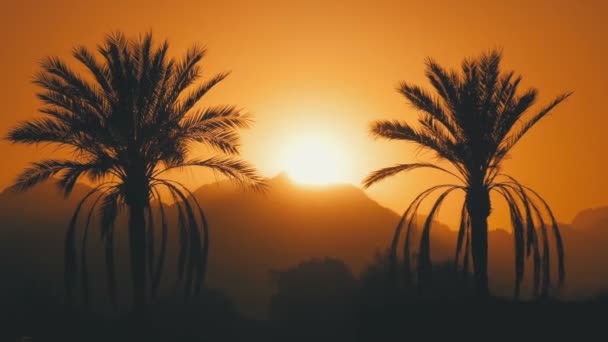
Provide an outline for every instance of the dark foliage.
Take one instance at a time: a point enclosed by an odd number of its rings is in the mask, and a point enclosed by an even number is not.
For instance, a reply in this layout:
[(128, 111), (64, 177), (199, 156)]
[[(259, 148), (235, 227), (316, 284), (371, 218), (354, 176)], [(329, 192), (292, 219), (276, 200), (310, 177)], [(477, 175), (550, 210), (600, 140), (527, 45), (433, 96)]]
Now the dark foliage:
[[(178, 274), (187, 295), (199, 292), (204, 281), (209, 250), (209, 231), (204, 213), (188, 189), (178, 182), (164, 177), (169, 170), (190, 167), (197, 167), (210, 169), (239, 183), (261, 189), (264, 183), (254, 168), (236, 157), (240, 150), (238, 129), (250, 127), (251, 116), (234, 106), (219, 106), (202, 109), (197, 106), (204, 95), (229, 74), (221, 73), (201, 83), (201, 63), (206, 49), (194, 46), (180, 59), (168, 57), (169, 42), (156, 43), (151, 34), (136, 38), (128, 38), (119, 32), (108, 36), (97, 49), (101, 58), (85, 47), (74, 48), (73, 55), (90, 73), (86, 76), (79, 75), (60, 59), (51, 57), (41, 62), (42, 70), (33, 81), (42, 89), (37, 95), (44, 105), (40, 110), (44, 117), (23, 122), (9, 131), (8, 139), (14, 143), (56, 145), (71, 152), (71, 159), (50, 159), (34, 163), (17, 177), (12, 189), (24, 191), (53, 176), (67, 197), (79, 179), (86, 177), (96, 186), (80, 202), (70, 222), (65, 243), (65, 281), (70, 295), (76, 283), (81, 282), (85, 306), (88, 301), (87, 247), (92, 233), (89, 228), (96, 209), (101, 222), (101, 238), (105, 246), (108, 286), (111, 299), (116, 305), (115, 244), (115, 219), (121, 210), (128, 209), (129, 219), (128, 233), (135, 307), (142, 310), (149, 295), (155, 296), (162, 280), (167, 246), (168, 223), (165, 216), (165, 205), (161, 199), (163, 192), (177, 203), (179, 215), (177, 223), (180, 233)], [(218, 155), (202, 159), (189, 157), (194, 143), (201, 143), (217, 151)], [(152, 204), (157, 204), (161, 222), (153, 223)], [(85, 216), (80, 235), (77, 228), (80, 214)]]
[[(373, 137), (412, 142), (422, 150), (430, 151), (444, 164), (418, 163), (401, 164), (372, 172), (363, 182), (365, 187), (401, 172), (424, 168), (447, 173), (456, 179), (458, 183), (435, 186), (419, 194), (405, 211), (395, 231), (391, 252), (395, 272), (399, 245), (403, 244), (403, 271), (405, 275), (405, 285), (409, 286), (411, 279), (411, 234), (421, 202), (439, 192), (423, 225), (417, 262), (418, 282), (422, 288), (428, 288), (431, 277), (430, 230), (434, 219), (446, 198), (457, 190), (465, 192), (465, 201), (462, 207), (456, 251), (454, 256), (455, 264), (467, 274), (471, 260), (478, 294), (486, 298), (489, 294), (487, 272), (488, 262), (487, 220), (491, 211), (490, 192), (495, 192), (505, 199), (509, 207), (514, 239), (515, 283), (515, 298), (519, 296), (526, 257), (534, 259), (534, 294), (546, 297), (551, 289), (551, 252), (552, 248), (558, 263), (558, 284), (563, 284), (565, 278), (564, 261), (564, 249), (558, 225), (548, 204), (533, 190), (501, 171), (501, 165), (513, 147), (534, 126), (572, 93), (561, 94), (532, 115), (525, 115), (536, 100), (537, 91), (532, 88), (519, 93), (521, 78), (511, 71), (505, 72), (500, 69), (501, 52), (492, 51), (475, 58), (463, 60), (460, 72), (447, 70), (432, 59), (427, 59), (426, 76), (433, 87), (434, 93), (404, 81), (397, 89), (420, 114), (416, 125), (397, 120), (382, 120), (371, 123), (370, 131)], [(551, 232), (555, 247), (551, 248)]]

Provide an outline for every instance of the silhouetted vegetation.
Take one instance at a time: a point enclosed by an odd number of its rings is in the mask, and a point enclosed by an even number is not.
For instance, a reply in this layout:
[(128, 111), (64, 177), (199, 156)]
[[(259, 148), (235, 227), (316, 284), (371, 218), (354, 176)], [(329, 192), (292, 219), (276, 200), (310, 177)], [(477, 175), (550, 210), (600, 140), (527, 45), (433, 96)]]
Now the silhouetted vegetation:
[(607, 302), (601, 298), (575, 303), (552, 301), (518, 303), (497, 298), (481, 303), (470, 300), (474, 289), (473, 277), (464, 278), (451, 262), (434, 265), (433, 272), (436, 286), (420, 296), (417, 289), (396, 288), (391, 275), (389, 253), (382, 253), (357, 277), (343, 261), (334, 258), (310, 259), (283, 270), (272, 272), (272, 282), (275, 288), (267, 318), (253, 319), (242, 315), (238, 307), (221, 291), (205, 289), (197, 296), (184, 301), (183, 296), (162, 296), (149, 306), (143, 315), (65, 311), (61, 302), (43, 282), (13, 290), (14, 306), (3, 301), (1, 320), (6, 324), (0, 335), (0, 339), (10, 341), (20, 336), (31, 336), (34, 341), (300, 341), (372, 341), (391, 339), (449, 337), (476, 321), (476, 328), (466, 331), (469, 337), (493, 336), (500, 330), (500, 337), (517, 337), (523, 329), (530, 336), (537, 335), (546, 338), (574, 331), (580, 336), (589, 336), (599, 328), (594, 325), (595, 310), (604, 309)]
[(357, 280), (349, 268), (343, 261), (329, 258), (323, 259), (313, 259), (299, 264), (287, 270), (272, 272), (272, 277), (277, 289), (270, 302), (269, 319), (276, 325), (280, 340), (300, 341), (344, 339), (352, 339), (356, 337), (352, 328), (355, 316), (355, 306), (354, 297), (357, 286)]
[[(194, 46), (180, 59), (168, 58), (169, 42), (156, 43), (151, 34), (136, 38), (128, 38), (119, 32), (108, 36), (98, 48), (101, 60), (85, 47), (74, 48), (73, 56), (91, 73), (86, 77), (79, 75), (60, 59), (52, 57), (44, 59), (41, 72), (35, 76), (34, 83), (43, 89), (37, 95), (44, 105), (40, 110), (44, 117), (22, 123), (8, 132), (8, 139), (15, 143), (57, 145), (71, 153), (71, 159), (50, 159), (34, 163), (19, 175), (12, 188), (22, 192), (51, 177), (57, 177), (57, 183), (67, 197), (79, 179), (86, 177), (96, 185), (79, 203), (69, 225), (65, 245), (65, 278), (68, 294), (72, 293), (75, 283), (81, 282), (85, 306), (88, 301), (87, 247), (89, 243), (89, 227), (95, 209), (99, 210), (102, 240), (105, 245), (108, 287), (114, 307), (116, 295), (114, 250), (115, 220), (120, 210), (127, 209), (129, 218), (128, 229), (134, 308), (139, 311), (144, 309), (149, 295), (155, 296), (161, 282), (167, 247), (168, 224), (160, 190), (166, 190), (177, 204), (180, 236), (178, 273), (186, 294), (199, 293), (205, 276), (209, 246), (209, 232), (205, 216), (197, 201), (183, 184), (163, 177), (169, 170), (190, 167), (198, 167), (210, 169), (240, 183), (259, 188), (264, 184), (253, 167), (234, 157), (240, 152), (238, 129), (251, 126), (251, 116), (232, 106), (221, 106), (201, 109), (196, 106), (204, 95), (228, 75), (224, 72), (198, 84), (201, 74), (200, 64), (206, 49)], [(203, 143), (221, 154), (206, 159), (188, 158), (192, 143)], [(88, 200), (91, 204), (86, 214), (81, 234), (77, 234), (78, 218)], [(161, 222), (153, 223), (152, 203), (157, 203)]]
[[(402, 164), (372, 172), (364, 181), (364, 187), (403, 171), (424, 168), (446, 172), (461, 183), (437, 185), (419, 194), (399, 219), (392, 242), (381, 230), (368, 234), (368, 225), (394, 225), (400, 217), (366, 197), (362, 191), (352, 186), (338, 186), (332, 191), (301, 192), (280, 176), (269, 183), (282, 190), (267, 203), (239, 193), (225, 196), (217, 217), (233, 219), (235, 202), (258, 218), (222, 221), (231, 234), (218, 235), (218, 242), (238, 240), (239, 248), (225, 248), (224, 258), (213, 271), (239, 288), (266, 293), (253, 298), (256, 317), (247, 316), (228, 286), (213, 288), (204, 284), (209, 260), (209, 224), (199, 197), (180, 182), (167, 178), (168, 171), (193, 166), (209, 169), (239, 184), (262, 191), (268, 184), (253, 167), (240, 159), (239, 130), (251, 126), (251, 116), (234, 106), (199, 108), (201, 98), (229, 75), (225, 72), (199, 83), (205, 49), (194, 46), (180, 59), (168, 57), (168, 42), (155, 42), (151, 34), (131, 39), (120, 33), (108, 35), (96, 53), (79, 46), (72, 54), (89, 73), (82, 77), (58, 57), (45, 58), (33, 82), (39, 87), (42, 117), (24, 122), (9, 131), (7, 139), (15, 143), (55, 145), (70, 157), (36, 162), (22, 172), (7, 192), (0, 193), (0, 205), (14, 201), (18, 207), (42, 195), (11, 197), (53, 178), (64, 195), (81, 194), (65, 235), (63, 280), (51, 266), (30, 259), (58, 258), (49, 238), (55, 221), (44, 215), (21, 224), (44, 225), (45, 235), (21, 252), (22, 245), (9, 251), (8, 245), (19, 244), (19, 235), (10, 230), (1, 241), (0, 323), (0, 340), (73, 341), (373, 341), (419, 339), (524, 338), (562, 336), (574, 321), (580, 340), (595, 330), (585, 318), (608, 302), (604, 297), (569, 304), (551, 296), (551, 242), (555, 244), (559, 284), (565, 280), (564, 247), (559, 227), (548, 203), (533, 190), (500, 170), (513, 145), (571, 93), (562, 94), (530, 117), (525, 115), (536, 99), (536, 89), (519, 94), (520, 76), (500, 70), (501, 54), (495, 51), (462, 62), (461, 71), (448, 71), (429, 58), (426, 74), (436, 94), (405, 82), (398, 89), (421, 115), (416, 125), (396, 120), (374, 122), (370, 130), (375, 137), (407, 141), (432, 152), (447, 165), (426, 163)], [(515, 267), (515, 298), (521, 293), (526, 258), (532, 258), (534, 301), (520, 302), (490, 296), (488, 278), (488, 217), (491, 211), (490, 194), (493, 190), (508, 203), (513, 228)], [(431, 230), (440, 207), (449, 194), (460, 189), (466, 194), (457, 234), (444, 229), (443, 235), (455, 235), (456, 255), (431, 263)], [(111, 307), (117, 309), (117, 275), (128, 263), (116, 263), (119, 242), (127, 244), (133, 299), (132, 312), (111, 311), (90, 307), (95, 286), (91, 264), (104, 265)], [(439, 192), (422, 227), (415, 227), (421, 202)], [(360, 250), (386, 238), (387, 249), (362, 268), (371, 250)], [(202, 160), (189, 155), (194, 143), (205, 145), (218, 154)], [(254, 286), (260, 268), (269, 273), (268, 289)], [(92, 236), (101, 236), (101, 254), (91, 250)], [(4, 214), (12, 209), (0, 208), (10, 228), (21, 218)], [(296, 219), (298, 231), (276, 231)], [(418, 249), (410, 246), (417, 231), (421, 236)], [(263, 234), (249, 228), (266, 225), (272, 228)], [(271, 261), (281, 258), (281, 268), (269, 270)], [(84, 307), (73, 305), (79, 288)], [(121, 212), (125, 219), (125, 234), (119, 235)], [(178, 262), (167, 268), (166, 259), (174, 254)], [(55, 216), (64, 216), (59, 204), (51, 210)], [(172, 281), (171, 291), (161, 291), (161, 284)], [(328, 249), (340, 257), (319, 257)], [(94, 185), (90, 188), (77, 183), (84, 178)], [(57, 283), (65, 283), (66, 294), (58, 290)], [(594, 214), (582, 221), (595, 223)], [(296, 263), (303, 255), (315, 257)], [(15, 255), (28, 256), (10, 263)], [(499, 241), (509, 234), (494, 234)], [(176, 218), (175, 230), (168, 220)], [(308, 230), (314, 222), (318, 231)], [(162, 201), (163, 194), (173, 203)], [(594, 230), (589, 236), (602, 236)]]
[(419, 194), (405, 211), (396, 229), (391, 248), (393, 267), (396, 272), (397, 254), (404, 226), (403, 249), (403, 271), (405, 275), (405, 287), (410, 285), (411, 233), (421, 203), (435, 193), (439, 192), (423, 226), (417, 262), (418, 284), (421, 289), (428, 289), (431, 281), (430, 231), (433, 220), (447, 196), (459, 189), (465, 193), (454, 261), (467, 274), (471, 257), (478, 296), (489, 297), (488, 272), (488, 217), (491, 211), (490, 192), (496, 192), (505, 199), (509, 207), (514, 237), (515, 277), (515, 297), (518, 298), (524, 274), (525, 257), (533, 257), (534, 270), (534, 294), (546, 297), (551, 287), (550, 243), (549, 230), (553, 233), (557, 257), (559, 285), (564, 283), (564, 249), (557, 221), (546, 201), (533, 190), (501, 171), (501, 166), (510, 151), (526, 133), (572, 93), (563, 93), (530, 117), (526, 117), (526, 113), (536, 100), (537, 90), (529, 89), (519, 95), (520, 77), (511, 71), (505, 73), (500, 69), (501, 52), (493, 51), (462, 61), (461, 71), (446, 70), (430, 57), (426, 64), (426, 76), (433, 87), (434, 94), (407, 82), (401, 83), (398, 90), (420, 114), (417, 125), (397, 120), (382, 120), (371, 123), (370, 133), (377, 138), (409, 141), (421, 149), (431, 151), (440, 161), (447, 162), (447, 168), (440, 164), (424, 163), (399, 164), (372, 172), (363, 182), (365, 187), (401, 172), (424, 168), (444, 172), (454, 177), (459, 183), (437, 185)]

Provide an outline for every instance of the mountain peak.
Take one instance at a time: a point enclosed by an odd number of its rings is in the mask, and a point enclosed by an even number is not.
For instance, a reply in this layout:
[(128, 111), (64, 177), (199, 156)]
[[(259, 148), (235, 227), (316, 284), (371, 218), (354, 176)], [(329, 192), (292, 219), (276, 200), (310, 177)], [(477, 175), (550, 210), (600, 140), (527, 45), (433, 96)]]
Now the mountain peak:
[(572, 222), (572, 225), (580, 229), (584, 229), (597, 226), (603, 223), (608, 221), (608, 207), (604, 206), (605, 207), (590, 208), (583, 210), (576, 215)]
[(274, 183), (285, 184), (283, 183), (293, 184), (293, 181), (289, 175), (286, 171), (282, 171), (273, 177), (268, 179), (268, 182), (270, 183)]

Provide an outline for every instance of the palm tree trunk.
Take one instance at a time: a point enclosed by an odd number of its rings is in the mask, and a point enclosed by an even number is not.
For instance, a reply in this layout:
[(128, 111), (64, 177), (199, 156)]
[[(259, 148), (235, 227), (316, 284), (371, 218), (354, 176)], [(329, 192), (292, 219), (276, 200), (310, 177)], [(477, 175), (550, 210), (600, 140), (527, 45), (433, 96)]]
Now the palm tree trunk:
[(147, 297), (146, 292), (147, 288), (146, 279), (146, 236), (145, 225), (144, 206), (138, 203), (142, 201), (136, 201), (129, 207), (129, 240), (130, 252), (131, 270), (133, 289), (133, 306), (134, 312), (140, 313), (145, 310)]
[(147, 299), (147, 276), (146, 268), (147, 264), (146, 249), (146, 244), (145, 209), (148, 202), (148, 185), (146, 179), (145, 167), (143, 163), (134, 163), (128, 174), (127, 180), (125, 183), (126, 190), (125, 199), (129, 209), (129, 225), (128, 229), (130, 253), (131, 271), (133, 290), (133, 310), (138, 316), (145, 311)]
[(484, 186), (470, 187), (467, 196), (467, 209), (471, 222), (471, 249), (473, 261), (474, 275), (477, 295), (481, 298), (485, 298), (489, 297), (488, 269), (488, 224), (487, 222), (490, 211), (491, 205), (489, 197), (489, 192)]

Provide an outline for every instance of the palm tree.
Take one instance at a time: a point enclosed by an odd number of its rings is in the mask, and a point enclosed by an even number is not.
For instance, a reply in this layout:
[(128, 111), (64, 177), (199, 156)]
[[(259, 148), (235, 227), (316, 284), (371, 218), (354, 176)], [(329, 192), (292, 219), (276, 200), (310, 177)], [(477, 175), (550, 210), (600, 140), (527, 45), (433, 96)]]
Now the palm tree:
[(417, 265), (418, 285), (430, 280), (430, 231), (433, 219), (447, 196), (457, 190), (465, 192), (465, 199), (460, 215), (460, 222), (455, 257), (456, 266), (460, 267), (461, 257), (463, 271), (468, 272), (470, 254), (472, 257), (476, 291), (481, 297), (488, 297), (488, 217), (491, 211), (490, 193), (495, 192), (505, 199), (509, 207), (514, 237), (515, 270), (515, 296), (518, 297), (524, 273), (525, 257), (533, 256), (534, 274), (534, 294), (547, 296), (551, 280), (549, 225), (554, 236), (557, 255), (559, 284), (563, 283), (565, 276), (563, 246), (558, 225), (548, 204), (538, 193), (501, 171), (502, 163), (514, 145), (537, 123), (572, 93), (561, 94), (533, 115), (523, 118), (538, 96), (534, 88), (519, 94), (518, 90), (521, 78), (512, 72), (500, 72), (501, 52), (491, 51), (474, 58), (462, 61), (461, 72), (443, 69), (434, 59), (427, 59), (425, 74), (433, 87), (435, 95), (420, 87), (404, 82), (397, 89), (420, 114), (417, 127), (402, 121), (379, 120), (372, 123), (370, 129), (372, 136), (392, 140), (404, 140), (413, 143), (423, 150), (431, 151), (441, 161), (447, 162), (451, 169), (432, 163), (414, 163), (400, 164), (372, 172), (363, 182), (365, 188), (385, 178), (401, 172), (422, 168), (434, 169), (452, 175), (459, 183), (437, 185), (419, 194), (405, 211), (396, 229), (391, 248), (392, 268), (396, 268), (397, 252), (402, 229), (406, 226), (403, 251), (406, 282), (410, 281), (410, 254), (411, 234), (421, 202), (434, 193), (439, 193), (422, 227)]
[[(145, 307), (149, 295), (155, 295), (159, 286), (165, 258), (168, 232), (165, 206), (161, 200), (161, 193), (168, 194), (177, 204), (180, 238), (178, 272), (187, 293), (198, 292), (205, 276), (209, 244), (208, 228), (204, 214), (191, 192), (181, 183), (163, 177), (168, 170), (193, 166), (208, 168), (241, 184), (261, 189), (264, 185), (263, 180), (249, 164), (236, 158), (240, 150), (238, 129), (250, 127), (251, 116), (232, 106), (221, 106), (199, 109), (197, 105), (203, 96), (229, 74), (223, 72), (204, 82), (198, 82), (201, 77), (201, 61), (206, 53), (204, 48), (194, 46), (180, 59), (168, 58), (168, 41), (156, 44), (151, 33), (134, 39), (118, 33), (107, 36), (98, 49), (101, 59), (85, 47), (74, 48), (73, 55), (91, 74), (86, 76), (79, 75), (58, 58), (47, 58), (41, 63), (42, 71), (35, 76), (34, 83), (43, 89), (37, 94), (44, 105), (40, 110), (44, 117), (23, 122), (9, 131), (7, 139), (15, 143), (58, 145), (72, 154), (70, 159), (51, 159), (33, 163), (20, 174), (12, 186), (13, 190), (24, 191), (53, 176), (67, 197), (79, 179), (87, 177), (95, 186), (79, 203), (69, 224), (65, 242), (65, 279), (69, 299), (80, 276), (86, 305), (88, 296), (86, 250), (90, 222), (94, 209), (98, 208), (101, 224), (101, 235), (104, 242), (109, 294), (116, 307), (116, 294), (114, 256), (115, 219), (121, 209), (128, 210), (128, 232), (134, 311), (141, 312)], [(205, 159), (187, 157), (193, 143), (202, 143), (217, 151), (218, 155)], [(80, 254), (77, 254), (77, 220), (87, 201), (91, 203), (82, 232)], [(152, 206), (156, 202), (161, 223), (155, 227)]]

